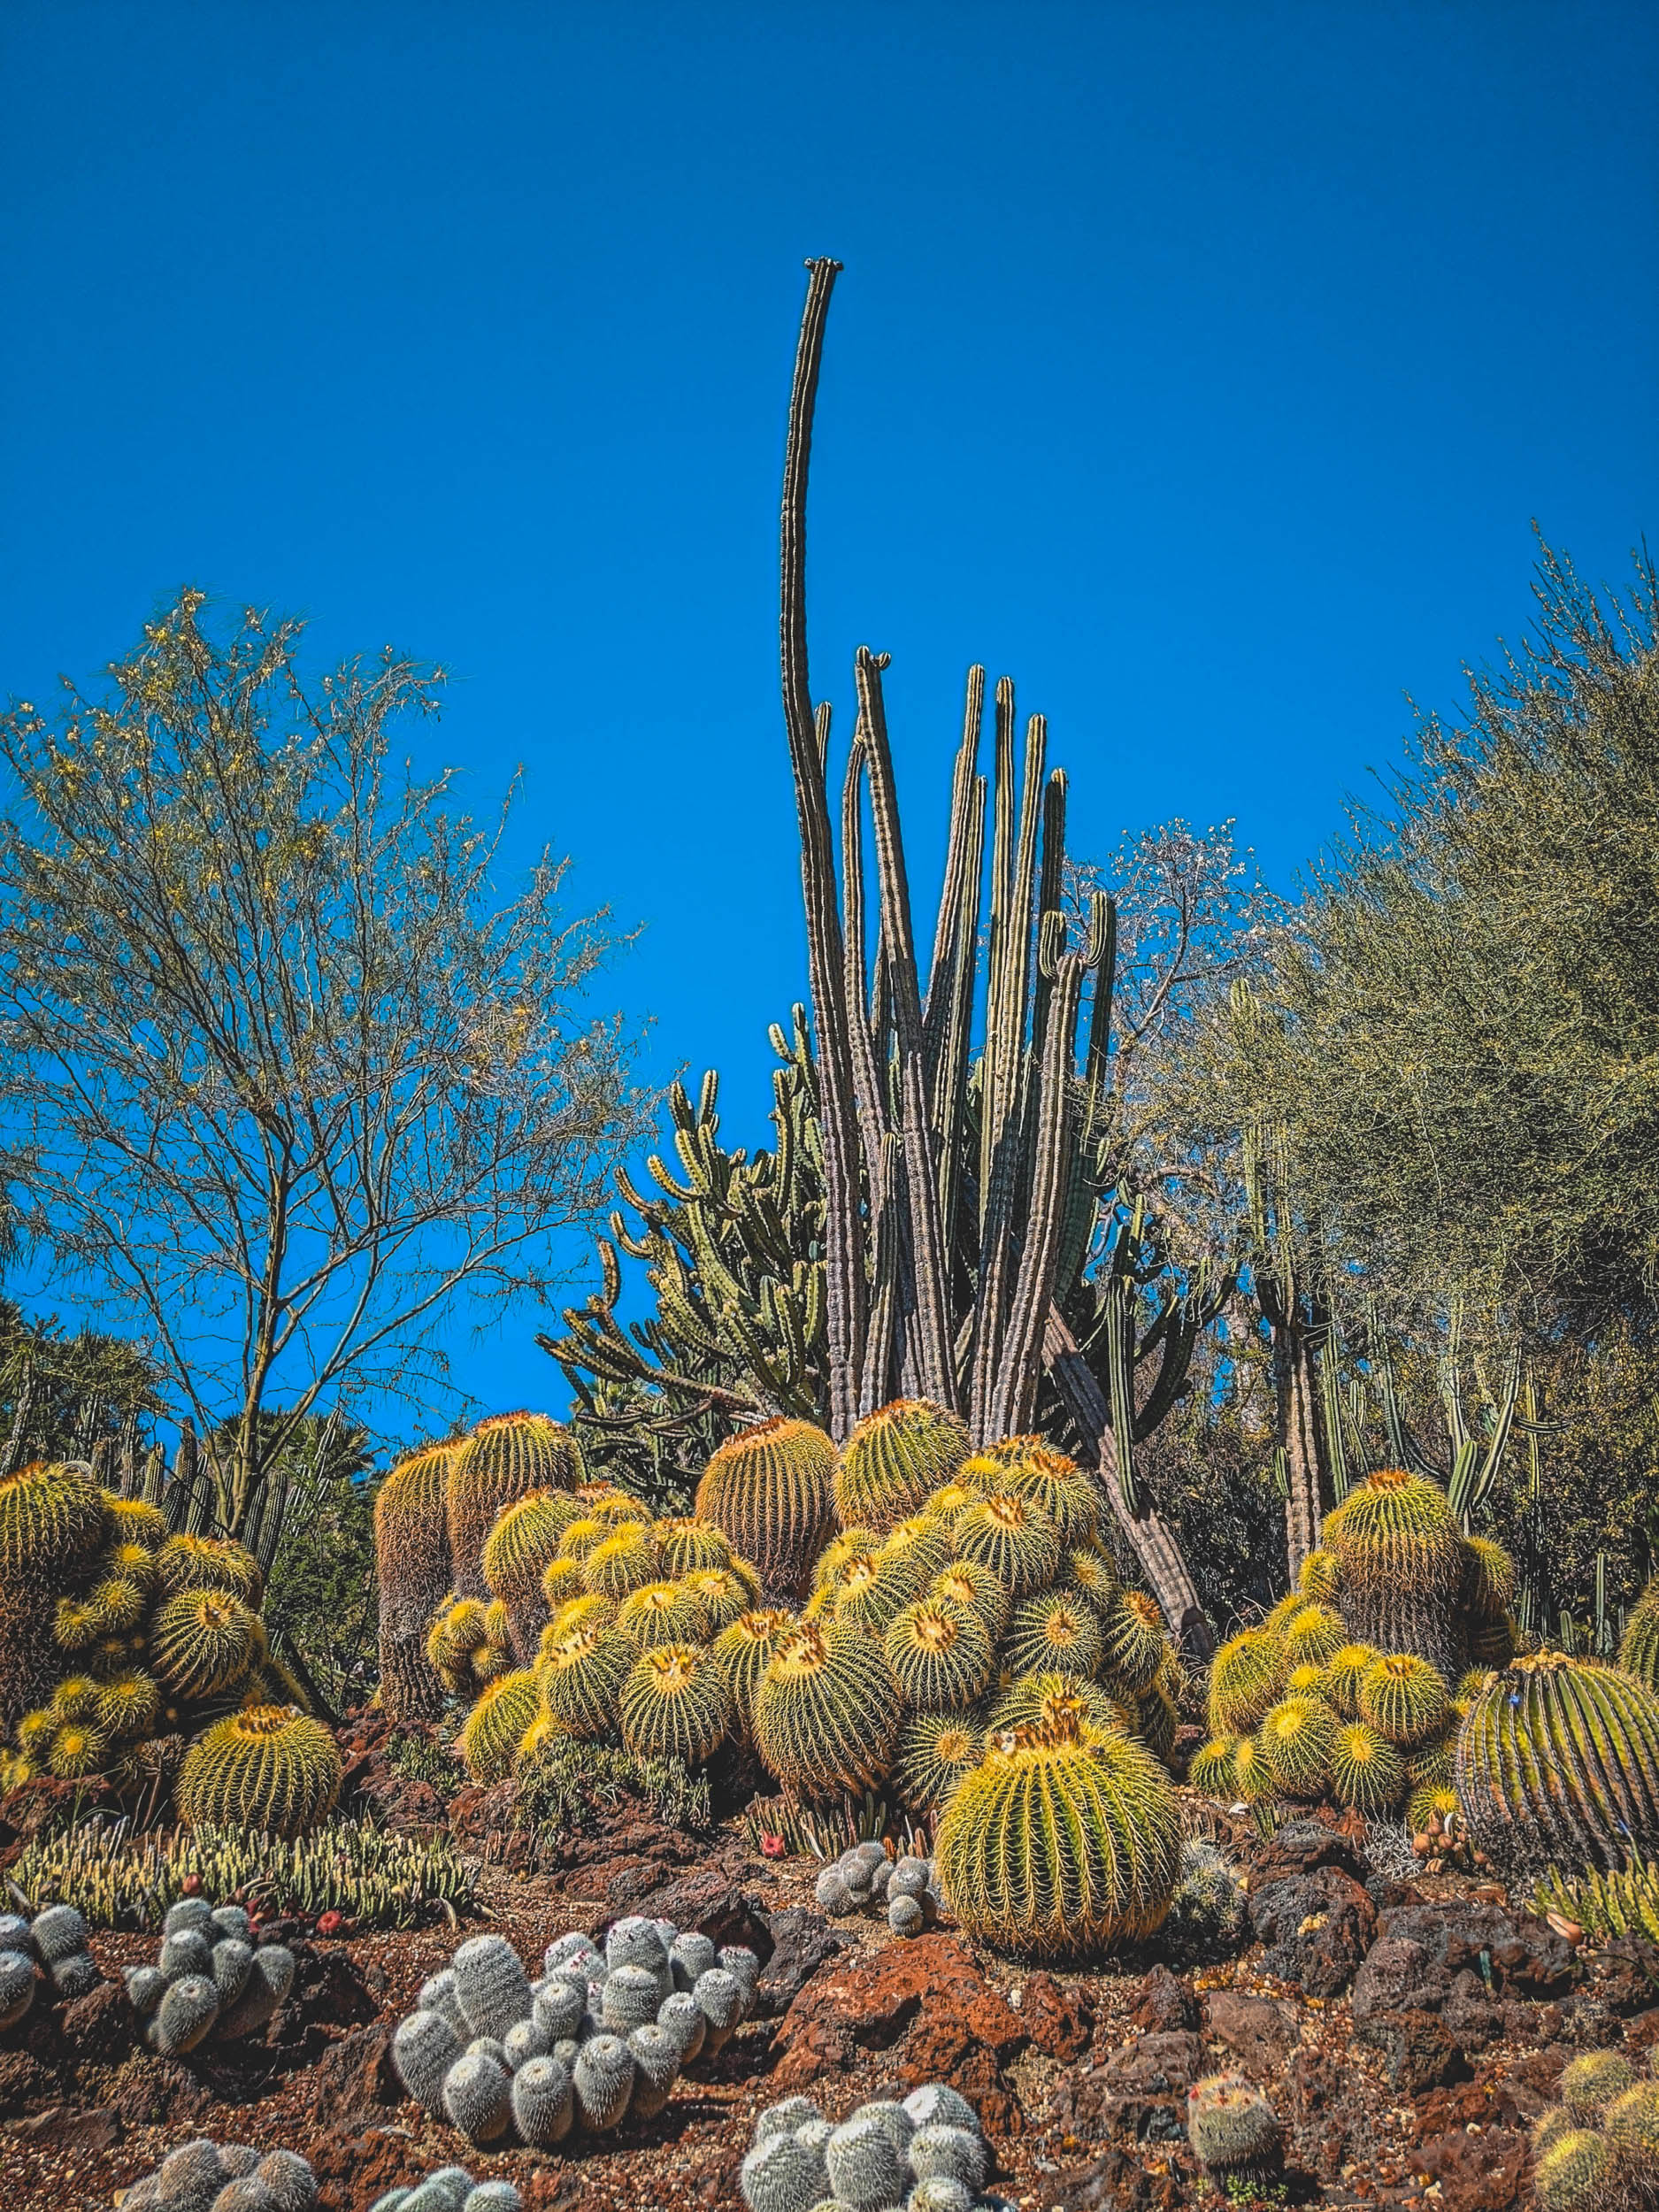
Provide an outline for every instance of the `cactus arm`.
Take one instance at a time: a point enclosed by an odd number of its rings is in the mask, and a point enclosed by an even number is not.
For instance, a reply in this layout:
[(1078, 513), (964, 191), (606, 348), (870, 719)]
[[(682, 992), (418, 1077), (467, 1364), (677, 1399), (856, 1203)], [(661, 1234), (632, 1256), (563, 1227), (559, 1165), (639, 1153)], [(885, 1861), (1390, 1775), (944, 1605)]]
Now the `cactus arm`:
[(862, 795), (868, 758), (868, 741), (862, 716), (848, 757), (842, 792), (841, 845), (844, 977), (843, 993), (847, 1012), (857, 1118), (866, 1167), (879, 1160), (886, 1122), (886, 1086), (878, 1075), (875, 1038), (870, 1011), (868, 951), (865, 930), (866, 899), (862, 821)]
[[(1025, 1243), (1010, 1310), (993, 1421), (998, 1434), (1023, 1433), (1033, 1420), (1044, 1321), (1053, 1300), (1065, 1209), (1064, 1203), (1071, 1147), (1070, 1076), (1073, 1064), (1085, 962), (1078, 955), (1063, 952), (1047, 964), (1052, 984), (1041, 1074), (1034, 1161)], [(1059, 926), (1048, 933), (1064, 944), (1064, 920), (1053, 909), (1048, 918)]]
[(831, 1432), (839, 1441), (856, 1418), (857, 1365), (864, 1331), (865, 1288), (854, 1088), (844, 998), (838, 897), (825, 780), (826, 764), (812, 710), (808, 667), (805, 579), (807, 493), (812, 428), (826, 316), (839, 264), (823, 257), (811, 261), (791, 388), (780, 518), (780, 667), (785, 721), (796, 798), (810, 993), (818, 1032), (818, 1089), (826, 1188), (826, 1331)]
[(968, 670), (963, 729), (954, 769), (948, 843), (923, 1018), (925, 1047), (938, 1129), (938, 1077), (955, 1012), (957, 979), (964, 964), (972, 976), (975, 955), (974, 936), (963, 928), (970, 900), (977, 911), (979, 884), (972, 856), (972, 828), (976, 811), (980, 820), (981, 854), (984, 787), (976, 772), (984, 709), (985, 668), (975, 664)]
[(1053, 962), (1041, 958), (1043, 934), (1050, 913), (1060, 919), (1061, 933), (1055, 957), (1066, 949), (1062, 906), (1064, 853), (1064, 834), (1068, 787), (1064, 771), (1057, 767), (1050, 772), (1044, 792), (1041, 818), (1041, 872), (1037, 900), (1037, 930), (1039, 950), (1032, 1032), (1032, 1053), (1039, 1069), (1043, 1064), (1048, 1007), (1054, 980)]
[(938, 1145), (941, 1225), (948, 1252), (956, 1253), (960, 1243), (964, 1160), (971, 1156), (968, 1100), (972, 1019), (977, 973), (977, 945), (981, 902), (986, 811), (988, 788), (984, 778), (977, 777), (968, 826), (964, 891), (959, 918), (958, 949), (946, 999), (943, 1039), (933, 1092), (933, 1125)]
[(915, 1344), (921, 1394), (945, 1409), (955, 1410), (956, 1389), (950, 1351), (951, 1331), (940, 1228), (938, 1188), (910, 894), (880, 678), (884, 659), (860, 647), (856, 662), (862, 718), (865, 729), (873, 826), (881, 896), (883, 949), (897, 1050), (904, 1173), (902, 1186), (908, 1214), (916, 1303)]

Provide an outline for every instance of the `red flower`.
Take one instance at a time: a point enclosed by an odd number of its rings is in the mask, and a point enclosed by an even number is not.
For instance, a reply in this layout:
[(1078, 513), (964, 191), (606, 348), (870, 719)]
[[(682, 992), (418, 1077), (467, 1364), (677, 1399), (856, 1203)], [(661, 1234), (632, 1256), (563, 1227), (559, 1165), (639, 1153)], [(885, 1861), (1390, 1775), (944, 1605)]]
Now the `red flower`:
[(320, 1936), (328, 1937), (336, 1934), (344, 1924), (343, 1916), (338, 1910), (330, 1909), (320, 1915), (315, 1924), (315, 1932)]
[(763, 1855), (771, 1859), (780, 1859), (786, 1855), (786, 1846), (784, 1839), (780, 1835), (763, 1832), (761, 1838), (761, 1848)]
[(181, 1891), (184, 1895), (192, 1897), (201, 1894), (203, 1886), (201, 1878), (197, 1873), (190, 1872), (184, 1877), (181, 1883)]

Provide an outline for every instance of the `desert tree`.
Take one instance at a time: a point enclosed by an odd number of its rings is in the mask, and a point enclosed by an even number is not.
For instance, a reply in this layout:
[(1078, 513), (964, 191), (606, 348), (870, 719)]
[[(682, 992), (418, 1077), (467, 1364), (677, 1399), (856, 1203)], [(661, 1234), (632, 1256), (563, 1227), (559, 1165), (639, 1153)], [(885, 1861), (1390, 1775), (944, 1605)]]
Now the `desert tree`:
[(463, 1297), (475, 1317), (557, 1282), (561, 1231), (589, 1228), (650, 1104), (631, 1083), (631, 1038), (620, 1018), (591, 1011), (588, 987), (620, 941), (604, 912), (567, 915), (561, 898), (565, 864), (544, 853), (510, 897), (495, 888), (507, 808), (489, 829), (454, 809), (449, 772), (421, 780), (393, 751), (396, 738), (436, 716), (444, 676), (390, 651), (311, 679), (302, 665), (302, 625), (252, 615), (216, 638), (192, 590), (156, 619), (96, 698), (71, 687), (55, 717), (19, 702), (0, 724), (16, 802), (0, 833), (0, 1007), (6, 1131), (21, 1231), (85, 1301), (135, 1336), (177, 1411), (213, 1439), (218, 1520), (242, 1529), (265, 1474), (316, 1412), (381, 1391), (423, 1406), (449, 1382), (438, 1328)]

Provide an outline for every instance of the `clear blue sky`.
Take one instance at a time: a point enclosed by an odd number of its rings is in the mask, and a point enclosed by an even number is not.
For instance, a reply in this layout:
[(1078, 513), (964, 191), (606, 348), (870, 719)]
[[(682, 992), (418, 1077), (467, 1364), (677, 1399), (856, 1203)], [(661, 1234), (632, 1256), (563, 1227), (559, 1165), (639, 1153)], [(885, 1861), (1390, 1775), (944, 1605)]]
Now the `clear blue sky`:
[[(180, 583), (311, 618), (326, 654), (397, 641), (458, 673), (429, 757), (465, 763), (480, 808), (524, 765), (519, 855), (545, 838), (577, 858), (577, 895), (648, 926), (611, 993), (654, 1025), (651, 1068), (721, 1066), (728, 1130), (757, 1137), (769, 1097), (765, 1028), (803, 988), (792, 808), (776, 695), (775, 531), (782, 419), (806, 253), (842, 258), (820, 404), (812, 522), (814, 687), (848, 710), (851, 649), (861, 639), (894, 655), (888, 693), (919, 897), (931, 905), (964, 667), (1012, 672), (1073, 779), (1072, 845), (1103, 854), (1126, 827), (1230, 817), (1286, 887), (1409, 726), (1402, 695), (1454, 703), (1461, 665), (1525, 622), (1534, 516), (1589, 575), (1616, 577), (1659, 510), (1659, 13), (1642, 4), (1015, 4), (602, 6), (10, 0), (0, 26), (8, 113), (0, 160), (11, 312), (0, 365), (4, 515), (0, 689), (41, 697), (58, 670), (90, 674)], [(463, 1359), (485, 1404), (560, 1401), (527, 1315)]]

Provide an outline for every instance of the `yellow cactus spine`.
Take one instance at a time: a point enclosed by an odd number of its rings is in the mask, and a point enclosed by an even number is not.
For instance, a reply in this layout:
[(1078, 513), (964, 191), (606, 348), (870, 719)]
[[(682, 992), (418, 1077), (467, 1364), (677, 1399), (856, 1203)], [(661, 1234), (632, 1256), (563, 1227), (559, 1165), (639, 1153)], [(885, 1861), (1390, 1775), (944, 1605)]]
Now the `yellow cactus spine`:
[(988, 1494), (964, 1509), (952, 1526), (953, 1548), (959, 1558), (985, 1566), (997, 1577), (1015, 1601), (1052, 1585), (1058, 1572), (1061, 1549), (1058, 1532), (1053, 1520), (1037, 1504), (1001, 1491)]
[(1358, 1694), (1359, 1717), (1396, 1746), (1409, 1747), (1423, 1742), (1445, 1723), (1448, 1707), (1446, 1681), (1429, 1663), (1408, 1654), (1388, 1653), (1375, 1659), (1361, 1678)]
[(835, 1524), (834, 1480), (838, 1458), (828, 1435), (807, 1422), (780, 1417), (749, 1428), (722, 1445), (710, 1461), (696, 1494), (695, 1516), (718, 1526), (735, 1551), (755, 1567), (766, 1591), (785, 1597), (803, 1594), (810, 1585), (815, 1561)]
[(237, 1597), (212, 1588), (185, 1590), (164, 1601), (152, 1616), (150, 1649), (155, 1673), (168, 1688), (187, 1700), (200, 1700), (226, 1691), (264, 1656), (264, 1637), (257, 1617)]
[(1011, 1438), (978, 1455), (963, 1469), (962, 1480), (987, 1495), (997, 1493), (1018, 1496), (1036, 1506), (1056, 1526), (1063, 1550), (1090, 1547), (1097, 1538), (1098, 1511), (1094, 1485), (1071, 1459), (1048, 1448), (1040, 1437)]
[(1432, 1480), (1398, 1470), (1381, 1470), (1370, 1474), (1325, 1521), (1324, 1541), (1337, 1562), (1340, 1577), (1339, 1604), (1349, 1634), (1386, 1652), (1409, 1654), (1425, 1659), (1448, 1678), (1455, 1678), (1461, 1663), (1452, 1619), (1463, 1582), (1467, 1546), (1446, 1494)]
[(542, 1589), (543, 1576), (557, 1555), (564, 1530), (580, 1515), (581, 1508), (569, 1493), (539, 1488), (503, 1509), (485, 1541), (481, 1563), (483, 1578), (493, 1597), (506, 1604), (513, 1647), (522, 1663), (528, 1660), (545, 1617), (546, 1602)]
[(690, 1517), (664, 1518), (656, 1525), (665, 1574), (672, 1579), (698, 1571), (724, 1569), (730, 1565), (733, 1555), (729, 1540), (716, 1525)]
[(175, 1793), (180, 1816), (188, 1826), (253, 1828), (289, 1840), (319, 1824), (334, 1806), (342, 1777), (342, 1761), (331, 1732), (319, 1722), (283, 1706), (265, 1706), (236, 1713), (213, 1724), (187, 1750)]
[(708, 1650), (687, 1643), (661, 1645), (642, 1654), (622, 1685), (618, 1708), (623, 1739), (629, 1750), (641, 1758), (673, 1758), (692, 1769), (710, 1758), (730, 1732), (734, 1717), (733, 1701), (722, 1671)]
[(847, 1440), (833, 1479), (833, 1501), (843, 1524), (865, 1525), (880, 1536), (922, 1508), (936, 1488), (951, 1479), (969, 1454), (967, 1425), (956, 1416), (925, 1400), (896, 1400), (858, 1422)]
[(684, 1584), (658, 1580), (642, 1586), (626, 1598), (618, 1610), (616, 1625), (643, 1652), (662, 1645), (702, 1642), (707, 1632), (707, 1616), (696, 1594)]
[(584, 1739), (601, 1740), (615, 1727), (620, 1690), (639, 1654), (631, 1640), (614, 1628), (590, 1626), (570, 1630), (542, 1659), (539, 1667), (542, 1701), (554, 1720), (569, 1734)]
[(486, 1686), (459, 1732), (457, 1743), (468, 1772), (474, 1781), (488, 1784), (504, 1779), (511, 1771), (524, 1740), (541, 1710), (541, 1690), (536, 1672), (528, 1669), (515, 1669)]
[(732, 1694), (736, 1718), (745, 1734), (752, 1734), (754, 1701), (763, 1677), (783, 1637), (795, 1625), (795, 1617), (783, 1608), (750, 1608), (717, 1635), (710, 1647), (712, 1658), (722, 1673)]
[(1352, 1720), (1336, 1728), (1329, 1758), (1329, 1777), (1333, 1793), (1340, 1806), (1350, 1807), (1368, 1818), (1379, 1817), (1398, 1803), (1405, 1791), (1407, 1777), (1402, 1755), (1387, 1739), (1363, 1722)]
[(1283, 1644), (1278, 1635), (1263, 1627), (1244, 1630), (1220, 1646), (1211, 1663), (1209, 1698), (1209, 1723), (1213, 1733), (1243, 1733), (1253, 1731), (1279, 1696), (1287, 1669)]
[(994, 1643), (999, 1640), (1006, 1626), (1012, 1604), (1006, 1587), (990, 1569), (972, 1561), (956, 1560), (942, 1569), (933, 1578), (925, 1594), (939, 1601), (976, 1613), (984, 1623)]
[(653, 1530), (642, 1523), (625, 1522), (615, 1525), (611, 1533), (588, 1551), (583, 1562), (584, 1580), (588, 1593), (604, 1597), (619, 1605), (634, 1592), (660, 1578), (661, 1561)]
[(935, 1844), (941, 1882), (951, 1907), (972, 1937), (1023, 1955), (1046, 1958), (1087, 1958), (1115, 1942), (1145, 1937), (1163, 1924), (1179, 1868), (1182, 1824), (1170, 1778), (1145, 1748), (1118, 1734), (1101, 1734), (1069, 1720), (991, 1747), (982, 1763), (960, 1782), (941, 1819)]
[(1287, 1798), (1306, 1801), (1318, 1798), (1328, 1780), (1336, 1729), (1334, 1717), (1318, 1698), (1287, 1696), (1271, 1709), (1261, 1723), (1256, 1739), (1270, 1774), (1278, 1790)]
[(991, 1640), (982, 1619), (973, 1612), (924, 1598), (902, 1609), (883, 1639), (883, 1652), (907, 1706), (933, 1712), (960, 1709), (972, 1704), (986, 1688), (995, 1666)]
[(833, 1621), (801, 1623), (782, 1640), (762, 1680), (755, 1702), (754, 1736), (762, 1761), (786, 1788), (804, 1798), (819, 1798), (877, 1786), (889, 1770), (902, 1713), (900, 1693), (880, 1647), (858, 1630)]
[(992, 1704), (988, 1724), (993, 1733), (1039, 1731), (1063, 1724), (1068, 1717), (1100, 1731), (1130, 1732), (1133, 1717), (1127, 1707), (1099, 1685), (1050, 1671), (1016, 1678)]
[(1171, 1647), (1161, 1611), (1156, 1601), (1143, 1591), (1121, 1591), (1103, 1617), (1102, 1627), (1102, 1664), (1103, 1672), (1132, 1694), (1138, 1696), (1151, 1688), (1169, 1658)]
[(155, 1554), (156, 1574), (161, 1590), (166, 1596), (196, 1590), (215, 1590), (234, 1597), (251, 1608), (258, 1607), (264, 1581), (256, 1558), (240, 1544), (225, 1540), (180, 1534), (168, 1537)]
[(911, 1715), (900, 1731), (894, 1781), (904, 1803), (920, 1814), (937, 1813), (948, 1803), (960, 1781), (979, 1764), (984, 1754), (985, 1731), (972, 1712), (922, 1713)]
[(503, 1509), (535, 1489), (571, 1490), (580, 1473), (579, 1454), (570, 1431), (544, 1414), (519, 1412), (487, 1418), (456, 1446), (447, 1486), (446, 1516), (454, 1586), (459, 1594), (484, 1598), (488, 1589), (482, 1565), (484, 1545)]
[(1091, 1680), (1102, 1665), (1102, 1639), (1101, 1625), (1092, 1609), (1078, 1595), (1056, 1589), (1027, 1599), (1014, 1608), (1004, 1644), (1006, 1663), (1019, 1675), (1053, 1671)]
[(445, 1500), (453, 1447), (432, 1443), (395, 1463), (376, 1492), (374, 1516), (374, 1538), (379, 1605), (380, 1663), (382, 1704), (393, 1719), (405, 1720), (435, 1717), (442, 1709), (444, 1682), (428, 1651), (427, 1628), (453, 1587)]

